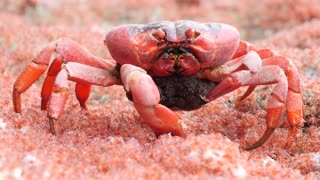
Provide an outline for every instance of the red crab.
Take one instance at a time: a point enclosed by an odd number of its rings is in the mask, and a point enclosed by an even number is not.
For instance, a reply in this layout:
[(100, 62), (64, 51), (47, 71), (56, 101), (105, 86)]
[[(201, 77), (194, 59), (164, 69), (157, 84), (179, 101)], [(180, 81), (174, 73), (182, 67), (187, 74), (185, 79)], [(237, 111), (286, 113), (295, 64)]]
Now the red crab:
[[(302, 126), (303, 118), (302, 99), (299, 74), (295, 65), (287, 57), (281, 56), (268, 49), (257, 49), (246, 42), (239, 40), (239, 32), (232, 26), (219, 23), (209, 23), (205, 24), (184, 20), (173, 22), (163, 21), (146, 24), (132, 24), (116, 27), (109, 32), (104, 41), (114, 60), (107, 60), (94, 56), (72, 40), (64, 38), (56, 40), (48, 45), (37, 55), (16, 80), (13, 90), (13, 102), (15, 112), (21, 113), (21, 101), (20, 94), (25, 91), (48, 69), (47, 76), (43, 84), (41, 95), (42, 99), (41, 109), (48, 112), (50, 131), (55, 134), (54, 123), (62, 114), (68, 95), (68, 80), (76, 82), (75, 92), (82, 108), (87, 109), (86, 101), (90, 93), (91, 85), (107, 86), (116, 85), (123, 85), (127, 93), (128, 98), (133, 101), (134, 106), (141, 117), (154, 131), (158, 135), (170, 132), (174, 135), (185, 137), (185, 134), (178, 116), (169, 108), (177, 107), (183, 110), (193, 110), (223, 95), (243, 86), (248, 86), (247, 90), (237, 102), (242, 101), (259, 85), (276, 84), (266, 106), (267, 114), (266, 118), (267, 128), (263, 136), (255, 143), (244, 149), (251, 150), (264, 144), (278, 126), (286, 110), (288, 120), (293, 131)], [(55, 51), (56, 55), (50, 64), (51, 56)]]

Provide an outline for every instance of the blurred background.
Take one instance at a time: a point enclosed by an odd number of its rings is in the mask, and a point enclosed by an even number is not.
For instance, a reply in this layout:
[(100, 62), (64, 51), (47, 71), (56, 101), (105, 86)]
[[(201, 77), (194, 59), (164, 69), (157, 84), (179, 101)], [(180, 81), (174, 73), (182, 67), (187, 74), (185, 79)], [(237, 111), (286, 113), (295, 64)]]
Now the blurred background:
[[(320, 15), (320, 0), (314, 0), (232, 0), (165, 0), (126, 0), (122, 1), (90, 0), (0, 0), (0, 49), (13, 60), (0, 62), (6, 66), (14, 67), (11, 70), (0, 68), (0, 72), (12, 71), (16, 73), (22, 71), (20, 62), (26, 65), (33, 56), (44, 46), (50, 42), (62, 37), (67, 37), (76, 41), (87, 48), (96, 55), (106, 58), (110, 58), (110, 54), (103, 44), (104, 35), (114, 26), (131, 23), (147, 23), (162, 20), (174, 21), (184, 19), (202, 22), (220, 22), (232, 25), (240, 31), (241, 38), (259, 47), (275, 49), (291, 58), (296, 59), (296, 55), (286, 51), (281, 52), (281, 48), (285, 49), (292, 48), (297, 51), (319, 47), (320, 43), (319, 33), (316, 27), (319, 23)], [(308, 66), (306, 73), (307, 77), (320, 77), (320, 69)], [(307, 66), (303, 63), (298, 59), (297, 66)], [(315, 54), (311, 52), (311, 57)]]
[(169, 0), (165, 1), (161, 0), (126, 0), (122, 1), (90, 0), (70, 0), (66, 1), (62, 0), (2, 0), (0, 3), (0, 11), (20, 15), (27, 21), (38, 26), (52, 26), (56, 25), (67, 26), (74, 26), (80, 28), (86, 26), (96, 26), (106, 31), (111, 27), (121, 24), (134, 23), (146, 23), (154, 21), (165, 20), (175, 21), (176, 20), (185, 19), (203, 22), (222, 22), (233, 25), (240, 30), (243, 39), (250, 40), (261, 39), (283, 29), (291, 28), (296, 25), (311, 20), (320, 18), (320, 9), (319, 0), (241, 0)]

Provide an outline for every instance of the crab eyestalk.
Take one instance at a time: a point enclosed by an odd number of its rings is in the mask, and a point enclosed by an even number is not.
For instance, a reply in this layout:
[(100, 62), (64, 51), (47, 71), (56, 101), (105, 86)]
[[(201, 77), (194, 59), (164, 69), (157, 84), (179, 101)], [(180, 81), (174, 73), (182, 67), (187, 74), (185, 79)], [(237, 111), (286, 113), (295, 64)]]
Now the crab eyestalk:
[(162, 52), (158, 58), (155, 61), (152, 67), (151, 72), (156, 76), (168, 76), (173, 74), (177, 74), (185, 76), (193, 75), (197, 73), (200, 69), (200, 63), (192, 53), (190, 53), (188, 49), (181, 47), (169, 48)]

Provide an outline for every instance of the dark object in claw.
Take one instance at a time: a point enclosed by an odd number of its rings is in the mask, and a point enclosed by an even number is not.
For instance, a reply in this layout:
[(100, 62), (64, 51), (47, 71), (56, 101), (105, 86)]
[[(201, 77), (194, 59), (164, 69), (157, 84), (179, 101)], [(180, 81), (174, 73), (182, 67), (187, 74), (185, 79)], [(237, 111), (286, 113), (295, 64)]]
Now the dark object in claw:
[(154, 82), (155, 82), (159, 89), (161, 98), (160, 103), (170, 108), (178, 108), (182, 110), (193, 110), (199, 108), (203, 105), (209, 102), (205, 98), (208, 94), (217, 84), (217, 83), (204, 79), (200, 79), (194, 76), (186, 76), (175, 75), (167, 77), (153, 77)]
[[(203, 105), (209, 102), (206, 97), (209, 93), (217, 84), (217, 83), (204, 79), (200, 79), (194, 76), (188, 76), (175, 75), (167, 77), (153, 77), (154, 82), (158, 86), (160, 93), (160, 104), (164, 105), (169, 108), (177, 108), (183, 110), (192, 110), (200, 108)], [(126, 95), (131, 102), (133, 97), (129, 91)]]

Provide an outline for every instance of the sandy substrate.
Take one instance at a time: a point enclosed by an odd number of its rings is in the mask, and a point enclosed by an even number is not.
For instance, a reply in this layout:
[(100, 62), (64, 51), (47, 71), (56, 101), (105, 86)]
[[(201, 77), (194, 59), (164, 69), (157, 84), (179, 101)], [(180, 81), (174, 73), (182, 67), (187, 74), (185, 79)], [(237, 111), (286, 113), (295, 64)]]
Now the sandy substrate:
[[(261, 178), (320, 179), (320, 16), (319, 1), (288, 0), (284, 1), (226, 0), (214, 4), (205, 0), (194, 3), (180, 1), (174, 2), (141, 0), (115, 1), (105, 1), (101, 0), (85, 1), (14, 0), (5, 0), (0, 2), (0, 161), (0, 178), (27, 179), (138, 179), (168, 179), (249, 178)], [(187, 134), (185, 139), (167, 134), (156, 138), (152, 130), (142, 123), (131, 102), (127, 99), (123, 88), (119, 86), (104, 88), (95, 86), (88, 102), (89, 112), (81, 110), (73, 92), (74, 83), (70, 82), (70, 96), (63, 115), (56, 123), (58, 136), (50, 134), (46, 113), (40, 110), (40, 92), (43, 78), (33, 84), (27, 92), (22, 95), (22, 114), (14, 113), (11, 98), (13, 83), (21, 71), (30, 63), (32, 58), (48, 43), (61, 37), (67, 37), (78, 42), (94, 54), (107, 59), (112, 57), (102, 43), (105, 35), (115, 25), (131, 23), (146, 23), (158, 20), (178, 20), (187, 19), (203, 22), (211, 21), (231, 24), (240, 30), (242, 38), (261, 48), (271, 48), (279, 54), (290, 57), (299, 70), (301, 77), (304, 101), (304, 115), (305, 121), (301, 136), (295, 139), (289, 136), (289, 125), (286, 117), (267, 143), (259, 148), (248, 152), (238, 148), (256, 141), (264, 133), (266, 112), (264, 107), (274, 86), (261, 86), (237, 107), (232, 103), (246, 90), (241, 88), (210, 103), (198, 110), (187, 112), (178, 112)]]

